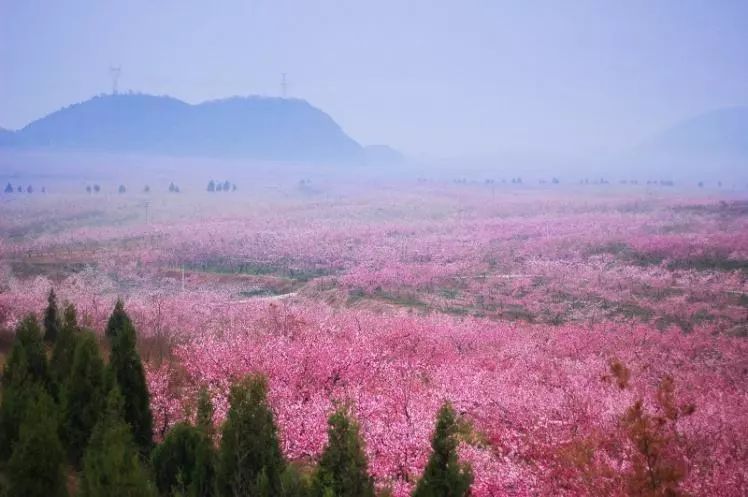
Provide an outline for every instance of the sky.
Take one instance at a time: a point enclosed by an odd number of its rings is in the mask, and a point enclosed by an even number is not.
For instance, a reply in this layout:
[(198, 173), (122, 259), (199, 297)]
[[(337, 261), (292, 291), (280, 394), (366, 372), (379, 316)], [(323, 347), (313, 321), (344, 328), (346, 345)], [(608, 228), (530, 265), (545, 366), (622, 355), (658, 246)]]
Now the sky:
[(609, 1), (389, 0), (122, 0), (0, 0), (0, 126), (14, 130), (63, 106), (111, 91), (110, 66), (121, 66), (120, 89), (170, 95), (191, 103), (237, 95), (281, 95), (281, 73), (287, 73), (288, 95), (305, 99), (331, 115), (352, 137), (363, 144), (388, 144), (416, 157), (489, 157), (509, 151), (571, 156), (624, 150), (682, 119), (718, 108), (748, 104), (748, 1), (643, 0)]

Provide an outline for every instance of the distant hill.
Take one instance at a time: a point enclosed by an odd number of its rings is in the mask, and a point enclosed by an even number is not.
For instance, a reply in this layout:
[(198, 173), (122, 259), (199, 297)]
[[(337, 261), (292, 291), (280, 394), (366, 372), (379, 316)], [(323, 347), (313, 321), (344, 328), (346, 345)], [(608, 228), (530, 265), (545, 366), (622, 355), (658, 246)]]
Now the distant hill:
[(1, 127), (0, 128), (0, 146), (11, 144), (13, 140), (14, 136), (13, 132), (12, 132)]
[(364, 147), (364, 153), (367, 164), (376, 165), (395, 165), (404, 162), (405, 158), (399, 151), (386, 145), (371, 145)]
[(734, 107), (713, 111), (682, 121), (647, 140), (631, 152), (626, 158), (626, 162), (637, 171), (648, 173), (654, 178), (679, 177), (708, 180), (748, 180), (748, 107)]
[(330, 116), (303, 100), (259, 97), (236, 97), (191, 105), (171, 97), (136, 94), (99, 96), (64, 108), (35, 121), (8, 137), (0, 133), (0, 145), (31, 149), (114, 151), (182, 155), (243, 157), (255, 159), (293, 161), (361, 162), (365, 159), (363, 148), (346, 134)]

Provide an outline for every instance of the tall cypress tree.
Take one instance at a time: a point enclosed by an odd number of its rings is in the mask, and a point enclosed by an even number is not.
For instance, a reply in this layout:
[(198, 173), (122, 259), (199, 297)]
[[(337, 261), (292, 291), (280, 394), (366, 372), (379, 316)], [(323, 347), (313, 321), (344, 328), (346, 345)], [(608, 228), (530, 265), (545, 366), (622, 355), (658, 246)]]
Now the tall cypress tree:
[(89, 332), (85, 332), (77, 341), (72, 368), (64, 386), (62, 398), (63, 426), (64, 439), (70, 456), (75, 465), (80, 463), (86, 447), (95, 426), (103, 412), (105, 401), (104, 363), (100, 355), (95, 336)]
[[(111, 381), (116, 383), (124, 398), (124, 419), (130, 425), (135, 442), (143, 455), (148, 454), (152, 446), (153, 420), (150, 405), (150, 399), (143, 366), (139, 355), (136, 349), (136, 332), (119, 300), (109, 320), (109, 324), (115, 323), (112, 328), (110, 361), (108, 374)], [(107, 333), (111, 330), (108, 324)]]
[(204, 386), (199, 389), (198, 394), (195, 425), (208, 436), (212, 438), (214, 434), (214, 427), (213, 423), (214, 409), (208, 389)]
[(202, 439), (200, 431), (195, 427), (183, 422), (172, 427), (161, 444), (154, 449), (151, 459), (156, 485), (161, 494), (165, 496), (171, 495), (174, 490), (184, 493), (193, 486), (193, 480), (197, 467), (197, 455)]
[(55, 342), (50, 363), (51, 376), (59, 383), (64, 384), (71, 369), (73, 364), (76, 345), (76, 339), (80, 331), (77, 322), (76, 311), (73, 304), (69, 304), (65, 307), (63, 323), (59, 334)]
[(121, 299), (117, 299), (112, 313), (109, 318), (105, 332), (106, 337), (110, 339), (114, 338), (120, 330), (130, 329), (134, 328), (132, 323), (124, 308), (124, 303)]
[(312, 496), (317, 497), (326, 497), (330, 495), (337, 497), (371, 497), (375, 496), (373, 480), (368, 471), (368, 463), (357, 424), (348, 414), (345, 408), (339, 408), (330, 417), (328, 421), (328, 443), (324, 450), (312, 483)]
[(49, 382), (49, 376), (47, 359), (41, 336), (41, 331), (35, 317), (30, 314), (23, 319), (16, 329), (16, 334), (13, 345), (4, 368), (2, 381), (4, 386), (28, 376), (31, 380), (40, 382), (46, 386)]
[(14, 342), (3, 370), (2, 383), (2, 404), (0, 404), (0, 460), (5, 460), (10, 456), (13, 443), (18, 439), (20, 426), (24, 418), (26, 409), (33, 400), (32, 394), (32, 388), (36, 386), (49, 391), (51, 388), (46, 357), (39, 327), (35, 317), (28, 315), (17, 327)]
[(412, 497), (463, 497), (469, 495), (473, 477), (470, 467), (459, 462), (457, 452), (458, 441), (456, 437), (458, 429), (453, 409), (449, 403), (445, 403), (441, 408), (438, 414), (436, 428), (432, 440), (432, 453), (429, 458), (422, 477), (419, 481)]
[(68, 326), (76, 329), (78, 328), (77, 315), (77, 311), (73, 303), (67, 303), (63, 312), (63, 326)]
[(226, 420), (223, 426), (217, 477), (217, 484), (220, 495), (227, 497), (242, 496), (253, 496), (268, 492), (272, 495), (280, 495), (280, 476), (285, 466), (279, 443), (276, 427), (272, 412), (267, 402), (267, 383), (262, 376), (254, 375), (247, 377), (233, 386), (229, 396), (230, 406)]
[(201, 438), (196, 450), (196, 456), (195, 467), (192, 476), (191, 486), (188, 493), (190, 497), (213, 497), (215, 488), (216, 454), (213, 440), (214, 436), (213, 416), (214, 410), (208, 390), (203, 386), (199, 391), (196, 419), (196, 426)]
[(310, 480), (305, 476), (297, 465), (293, 463), (289, 463), (281, 476), (281, 497), (310, 497), (311, 487)]
[(116, 385), (108, 394), (106, 408), (95, 427), (84, 456), (79, 495), (83, 497), (153, 497), (157, 494), (152, 484), (148, 479), (147, 473), (142, 465), (128, 425), (123, 419), (124, 400)]
[(53, 401), (47, 392), (39, 385), (33, 385), (33, 398), (25, 413), (24, 420), (20, 428), (20, 436), (14, 447), (7, 469), (10, 495), (29, 497), (63, 497), (67, 495), (64, 467), (64, 452), (58, 434), (58, 422)]
[(56, 297), (54, 290), (50, 289), (48, 296), (48, 304), (44, 314), (44, 341), (51, 344), (55, 342), (60, 331), (61, 325), (61, 321), (57, 304)]

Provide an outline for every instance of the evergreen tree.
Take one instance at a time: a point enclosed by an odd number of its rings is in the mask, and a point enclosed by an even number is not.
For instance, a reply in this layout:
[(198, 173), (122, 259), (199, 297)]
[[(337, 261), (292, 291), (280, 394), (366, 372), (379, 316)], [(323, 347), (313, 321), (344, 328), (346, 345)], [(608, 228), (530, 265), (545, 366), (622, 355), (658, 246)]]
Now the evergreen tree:
[(78, 330), (77, 311), (75, 307), (72, 303), (68, 303), (65, 307), (63, 314), (63, 327), (70, 327), (71, 329)]
[(326, 497), (330, 495), (337, 497), (371, 497), (375, 496), (373, 480), (368, 471), (368, 463), (357, 423), (352, 420), (344, 408), (339, 408), (330, 417), (328, 421), (328, 443), (324, 450), (312, 483), (312, 496), (317, 497)]
[(76, 466), (80, 463), (89, 439), (103, 411), (105, 399), (104, 363), (100, 355), (95, 336), (89, 332), (85, 332), (77, 341), (71, 370), (64, 387), (62, 407), (64, 420), (63, 427), (64, 438), (72, 461)]
[(210, 180), (207, 187), (207, 191), (210, 192), (214, 192), (215, 190), (216, 189), (214, 180)]
[(118, 192), (119, 194), (123, 194), (126, 193), (126, 187), (124, 185), (120, 185), (118, 188)]
[(26, 411), (23, 423), (21, 424), (18, 442), (14, 445), (7, 469), (10, 495), (29, 497), (63, 497), (67, 495), (64, 467), (64, 452), (58, 434), (58, 422), (55, 413), (55, 404), (45, 390), (36, 384), (34, 388), (33, 399)]
[[(31, 400), (31, 391), (39, 385), (31, 381), (28, 374), (22, 375), (15, 375), (13, 381), (4, 383), (2, 391), (2, 404), (0, 404), (0, 461), (5, 461), (10, 457), (12, 447), (18, 438), (20, 426), (25, 416), (25, 412)], [(24, 354), (20, 354), (16, 360), (16, 364), (26, 370), (26, 358)]]
[(215, 477), (216, 455), (213, 439), (214, 434), (213, 419), (214, 410), (208, 390), (204, 386), (199, 390), (196, 420), (196, 426), (200, 434), (201, 438), (196, 451), (196, 461), (189, 492), (189, 497), (212, 497), (215, 493)]
[(54, 346), (50, 363), (50, 369), (51, 375), (55, 380), (61, 384), (65, 383), (68, 375), (73, 363), (77, 337), (80, 331), (77, 322), (76, 312), (75, 308), (72, 304), (68, 304), (65, 309), (63, 323), (61, 329)]
[(175, 490), (184, 493), (193, 486), (193, 478), (197, 471), (197, 455), (204, 438), (199, 430), (195, 427), (183, 422), (176, 425), (169, 431), (163, 442), (154, 449), (151, 460), (154, 473), (156, 486), (162, 495), (170, 495)]
[(13, 188), (11, 184), (12, 183), (8, 183), (5, 188), (4, 191), (6, 194), (11, 193), (13, 193)]
[(203, 386), (199, 389), (198, 396), (196, 418), (196, 426), (209, 437), (212, 438), (214, 434), (214, 427), (213, 423), (214, 409), (208, 389)]
[(61, 326), (61, 322), (54, 289), (50, 289), (48, 296), (48, 304), (44, 314), (44, 327), (45, 331), (44, 336), (44, 341), (48, 343), (54, 343), (59, 333)]
[(259, 492), (268, 492), (272, 495), (278, 495), (280, 491), (280, 476), (284, 469), (285, 463), (281, 452), (277, 431), (272, 412), (267, 402), (267, 384), (263, 376), (256, 375), (247, 377), (233, 386), (229, 396), (230, 407), (223, 427), (217, 476), (219, 494), (226, 497), (251, 496), (261, 495)]
[(129, 427), (123, 418), (124, 400), (118, 388), (114, 386), (108, 396), (105, 410), (95, 427), (84, 456), (79, 495), (83, 497), (154, 497), (156, 493), (142, 465)]
[(147, 454), (152, 446), (152, 429), (153, 421), (150, 406), (150, 399), (143, 366), (139, 355), (136, 349), (136, 332), (120, 301), (118, 301), (107, 326), (107, 334), (113, 337), (111, 341), (111, 350), (108, 374), (109, 380), (117, 385), (124, 399), (124, 419), (131, 427), (133, 437), (142, 454)]
[(2, 384), (6, 386), (16, 381), (27, 377), (31, 380), (41, 382), (45, 387), (49, 383), (48, 366), (40, 329), (36, 318), (30, 314), (21, 321), (16, 330), (16, 336), (3, 372)]
[(309, 480), (302, 474), (300, 470), (295, 464), (292, 463), (287, 465), (285, 470), (281, 475), (281, 491), (280, 495), (283, 497), (308, 497), (311, 495), (310, 484)]
[(117, 335), (119, 331), (127, 329), (133, 329), (133, 325), (124, 308), (124, 303), (121, 299), (117, 299), (115, 306), (108, 320), (105, 332), (106, 337), (111, 340)]
[(33, 400), (32, 391), (35, 386), (47, 390), (51, 390), (46, 357), (39, 327), (34, 315), (29, 315), (17, 327), (14, 342), (4, 367), (2, 379), (2, 404), (0, 404), (0, 460), (6, 460), (10, 455), (11, 448), (18, 438), (20, 427), (24, 418), (26, 409)]
[(196, 450), (195, 468), (192, 475), (191, 484), (188, 494), (191, 497), (211, 497), (216, 495), (215, 487), (216, 481), (216, 468), (217, 460), (216, 453), (212, 439), (203, 436)]
[(470, 467), (459, 462), (457, 452), (458, 441), (456, 437), (458, 429), (454, 412), (449, 403), (445, 403), (441, 408), (438, 414), (436, 429), (432, 438), (432, 453), (429, 458), (422, 477), (419, 481), (412, 497), (461, 497), (469, 495), (473, 477)]

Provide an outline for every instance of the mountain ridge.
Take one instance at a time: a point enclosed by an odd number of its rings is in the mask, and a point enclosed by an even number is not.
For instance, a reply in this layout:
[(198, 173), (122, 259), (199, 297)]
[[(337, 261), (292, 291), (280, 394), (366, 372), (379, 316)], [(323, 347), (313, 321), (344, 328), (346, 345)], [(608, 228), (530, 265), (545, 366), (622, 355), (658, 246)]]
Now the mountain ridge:
[(296, 161), (361, 162), (364, 156), (363, 147), (347, 135), (329, 115), (304, 100), (254, 96), (244, 97), (231, 97), (194, 104), (184, 102), (173, 97), (142, 94), (113, 94), (98, 96), (60, 109), (31, 123), (17, 131), (0, 134), (0, 145), (29, 149), (80, 150), (156, 153), (180, 155), (246, 157), (254, 159)]
[(733, 106), (711, 110), (682, 120), (655, 134), (630, 150), (624, 159), (626, 164), (638, 170), (657, 174), (662, 177), (675, 176), (703, 179), (710, 175), (748, 179), (748, 106)]
[(671, 146), (677, 146), (690, 152), (708, 148), (718, 148), (722, 151), (738, 150), (743, 153), (748, 153), (748, 106), (732, 106), (707, 111), (677, 122), (641, 143), (637, 148), (647, 148), (664, 144)]

